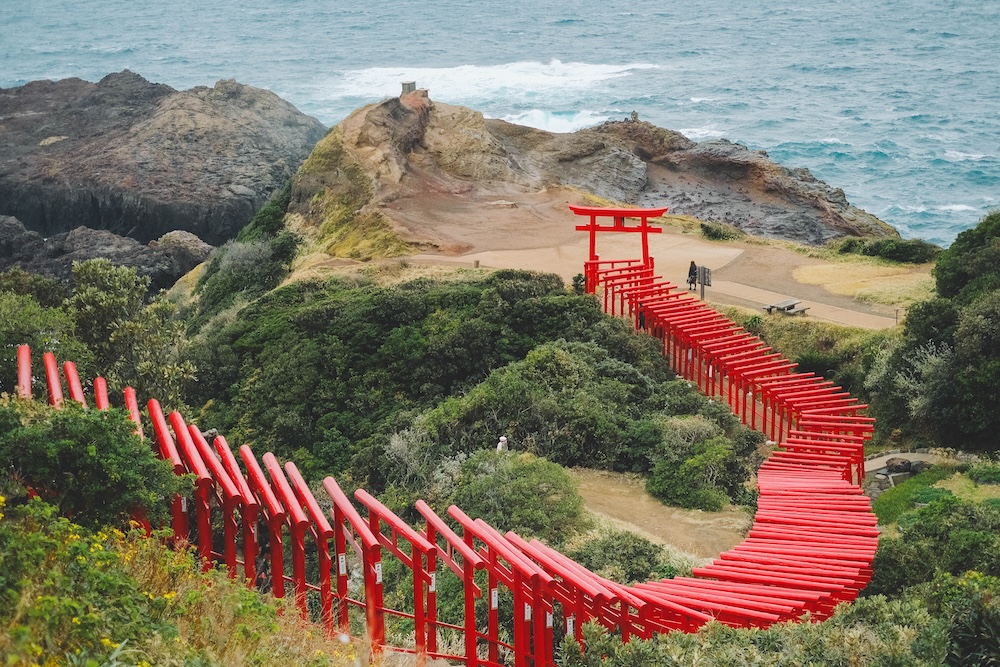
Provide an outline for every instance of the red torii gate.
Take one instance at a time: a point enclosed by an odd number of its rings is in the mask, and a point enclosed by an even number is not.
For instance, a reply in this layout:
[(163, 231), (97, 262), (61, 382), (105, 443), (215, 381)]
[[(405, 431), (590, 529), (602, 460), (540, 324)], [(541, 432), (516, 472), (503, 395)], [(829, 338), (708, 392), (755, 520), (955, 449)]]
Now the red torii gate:
[[(576, 231), (589, 231), (589, 259), (585, 264), (585, 272), (587, 292), (593, 294), (597, 283), (593, 275), (600, 265), (596, 249), (596, 232), (613, 232), (640, 233), (642, 237), (642, 258), (638, 260), (619, 260), (608, 266), (620, 266), (624, 264), (633, 264), (648, 268), (653, 268), (653, 260), (649, 252), (648, 234), (653, 233), (662, 233), (662, 228), (649, 226), (648, 219), (662, 216), (669, 209), (665, 208), (622, 208), (579, 206), (569, 205), (570, 210), (579, 215), (589, 217), (589, 224), (576, 226)], [(630, 217), (640, 219), (640, 226), (626, 226), (625, 219)], [(602, 217), (613, 217), (613, 224), (599, 224), (597, 220)]]

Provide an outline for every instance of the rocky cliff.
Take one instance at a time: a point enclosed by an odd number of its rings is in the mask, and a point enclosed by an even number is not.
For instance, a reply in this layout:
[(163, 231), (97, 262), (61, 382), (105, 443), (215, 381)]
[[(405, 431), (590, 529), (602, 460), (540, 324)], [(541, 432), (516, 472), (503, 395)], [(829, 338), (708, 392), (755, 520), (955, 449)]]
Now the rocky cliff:
[(38, 81), (0, 92), (0, 215), (14, 216), (45, 238), (83, 226), (108, 231), (147, 242), (173, 230), (185, 230), (215, 244), (232, 237), (277, 188), (291, 176), (326, 130), (320, 123), (269, 92), (230, 81), (180, 92), (161, 84), (152, 83), (126, 70), (93, 83), (75, 79)]
[[(359, 202), (361, 216), (369, 225), (378, 218), (408, 241), (443, 246), (449, 241), (434, 232), (435, 219), (444, 220), (449, 212), (472, 200), (492, 203), (565, 185), (619, 204), (654, 207), (665, 206), (674, 214), (727, 223), (755, 235), (818, 245), (841, 236), (899, 236), (889, 225), (848, 203), (843, 192), (815, 179), (807, 170), (786, 169), (763, 154), (726, 141), (696, 143), (677, 133), (639, 121), (610, 122), (570, 134), (555, 134), (487, 118), (472, 110), (431, 101), (425, 91), (417, 91), (357, 110), (329, 134), (296, 177), (292, 211), (315, 227), (329, 224), (329, 206), (324, 209), (327, 219), (318, 219), (314, 196)], [(470, 236), (455, 247), (471, 248)]]

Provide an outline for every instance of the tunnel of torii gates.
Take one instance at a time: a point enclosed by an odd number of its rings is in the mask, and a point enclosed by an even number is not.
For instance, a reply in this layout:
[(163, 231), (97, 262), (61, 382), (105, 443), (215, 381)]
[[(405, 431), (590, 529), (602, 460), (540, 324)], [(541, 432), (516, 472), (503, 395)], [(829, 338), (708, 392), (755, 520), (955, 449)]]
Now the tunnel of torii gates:
[[(291, 596), (303, 616), (323, 624), (327, 632), (353, 636), (366, 643), (374, 660), (387, 651), (415, 654), (418, 666), (429, 656), (474, 665), (553, 666), (555, 646), (568, 634), (582, 642), (581, 625), (594, 620), (626, 641), (674, 631), (692, 632), (711, 620), (737, 627), (764, 627), (808, 614), (813, 621), (828, 618), (836, 604), (853, 600), (870, 579), (878, 532), (869, 501), (862, 493), (863, 445), (873, 432), (873, 419), (861, 415), (865, 407), (823, 377), (801, 372), (755, 337), (653, 271), (647, 235), (662, 231), (647, 222), (666, 210), (572, 207), (573, 212), (588, 217), (592, 251), (585, 266), (588, 292), (597, 295), (608, 314), (638, 323), (641, 311), (646, 333), (661, 340), (663, 354), (677, 374), (693, 382), (706, 394), (723, 401), (748, 425), (763, 432), (779, 446), (758, 471), (759, 500), (754, 522), (746, 540), (688, 576), (624, 586), (596, 575), (540, 541), (502, 532), (455, 507), (433, 509), (421, 500), (415, 504), (423, 523), (411, 527), (362, 488), (349, 497), (331, 476), (310, 487), (291, 460), (281, 464), (271, 452), (260, 455), (245, 444), (234, 452), (222, 434), (208, 441), (201, 428), (174, 411), (166, 416), (156, 398), (148, 398), (142, 415), (135, 391), (126, 387), (123, 404), (137, 431), (180, 474), (192, 473), (196, 481), (192, 496), (172, 499), (173, 540), (194, 545), (208, 569), (215, 563), (253, 587), (264, 581), (277, 598)], [(64, 402), (64, 385), (71, 401), (89, 406), (75, 363), (42, 354), (48, 401), (58, 409)], [(642, 258), (601, 261), (596, 253), (596, 233), (641, 233)], [(394, 586), (412, 587), (412, 608), (388, 609), (383, 599), (383, 557), (393, 559)], [(18, 350), (17, 397), (32, 398), (32, 351), (23, 345)], [(461, 597), (458, 618), (439, 618), (437, 595), (446, 576), (448, 597)], [(98, 376), (92, 383), (93, 406), (102, 411), (110, 407), (106, 381)], [(639, 218), (639, 226), (627, 226), (627, 218)]]

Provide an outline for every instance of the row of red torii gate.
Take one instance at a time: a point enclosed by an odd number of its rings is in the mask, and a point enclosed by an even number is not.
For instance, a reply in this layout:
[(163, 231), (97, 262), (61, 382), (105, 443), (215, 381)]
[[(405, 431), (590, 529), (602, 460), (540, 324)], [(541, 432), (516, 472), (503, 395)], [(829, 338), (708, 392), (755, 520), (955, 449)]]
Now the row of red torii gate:
[[(123, 404), (141, 437), (150, 428), (152, 447), (180, 473), (195, 475), (193, 498), (175, 497), (171, 515), (175, 540), (192, 542), (207, 568), (217, 563), (252, 587), (264, 579), (276, 598), (292, 597), (302, 615), (323, 624), (328, 632), (354, 636), (368, 645), (373, 660), (387, 651), (413, 653), (419, 666), (430, 656), (473, 665), (547, 666), (555, 664), (556, 645), (568, 634), (583, 642), (582, 624), (597, 621), (626, 641), (674, 631), (692, 632), (712, 620), (736, 627), (764, 627), (808, 614), (811, 621), (827, 618), (837, 604), (853, 600), (870, 579), (878, 532), (868, 498), (861, 493), (864, 442), (872, 436), (873, 420), (862, 415), (865, 407), (822, 377), (795, 371), (795, 364), (655, 272), (647, 235), (662, 231), (648, 222), (666, 210), (570, 207), (590, 222), (576, 228), (590, 233), (590, 257), (585, 266), (586, 287), (612, 316), (626, 317), (662, 341), (662, 352), (676, 372), (727, 404), (745, 423), (764, 432), (780, 446), (760, 468), (758, 511), (746, 540), (688, 576), (624, 586), (600, 577), (541, 542), (498, 530), (456, 507), (441, 508), (448, 520), (421, 500), (415, 504), (423, 523), (411, 527), (362, 488), (349, 497), (332, 477), (310, 486), (290, 460), (282, 464), (269, 452), (259, 456), (246, 444), (233, 451), (222, 434), (209, 440), (177, 411), (165, 416), (156, 398), (147, 400), (143, 417), (135, 391), (126, 387)], [(59, 365), (52, 352), (42, 356), (48, 401), (57, 408), (68, 398), (87, 407), (83, 384), (71, 360)], [(641, 258), (604, 261), (596, 253), (597, 232), (641, 233)], [(17, 396), (29, 400), (34, 392), (31, 349), (19, 347)], [(409, 609), (388, 608), (383, 590), (387, 571), (395, 587), (406, 586)], [(92, 383), (93, 403), (101, 411), (111, 407), (106, 382), (98, 376)], [(461, 609), (456, 618), (442, 618), (438, 608)], [(448, 590), (449, 605), (438, 605), (439, 590)], [(639, 226), (626, 225), (627, 218), (639, 218)], [(395, 561), (383, 571), (383, 556)]]

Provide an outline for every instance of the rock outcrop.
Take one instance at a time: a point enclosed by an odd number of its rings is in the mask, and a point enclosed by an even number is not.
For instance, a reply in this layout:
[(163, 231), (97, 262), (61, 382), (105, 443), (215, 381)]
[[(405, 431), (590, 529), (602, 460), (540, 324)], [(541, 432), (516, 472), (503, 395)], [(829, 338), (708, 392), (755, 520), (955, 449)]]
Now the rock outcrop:
[(27, 230), (18, 219), (8, 216), (0, 216), (0, 271), (17, 266), (29, 272), (65, 280), (70, 280), (73, 262), (104, 257), (116, 265), (135, 267), (141, 275), (149, 276), (151, 280), (150, 290), (154, 292), (171, 286), (182, 276), (206, 259), (214, 248), (189, 232), (173, 231), (146, 245), (130, 238), (119, 236), (105, 230), (97, 230), (81, 227), (46, 238), (36, 232)]
[(843, 192), (815, 179), (806, 169), (792, 170), (772, 162), (765, 154), (728, 141), (694, 142), (678, 133), (638, 121), (610, 122), (570, 134), (555, 134), (484, 117), (469, 109), (430, 101), (426, 92), (419, 90), (360, 109), (346, 119), (316, 147), (324, 159), (310, 160), (299, 174), (294, 198), (300, 213), (307, 217), (309, 199), (323, 188), (367, 196), (367, 209), (392, 218), (408, 241), (426, 240), (414, 233), (413, 216), (404, 212), (409, 201), (430, 196), (474, 197), (480, 201), (509, 199), (512, 192), (535, 192), (555, 186), (571, 186), (618, 204), (654, 207), (667, 206), (672, 214), (693, 216), (703, 220), (725, 222), (754, 235), (817, 244), (843, 236), (898, 236), (898, 232), (879, 219), (849, 204)]
[(214, 244), (233, 237), (270, 195), (292, 175), (326, 131), (324, 127), (272, 93), (229, 80), (181, 92), (161, 84), (154, 84), (127, 70), (92, 83), (73, 78), (57, 81), (36, 81), (17, 88), (0, 89), (0, 215), (16, 216), (31, 230), (48, 237), (81, 227), (105, 230), (147, 242), (174, 230), (189, 231)]

